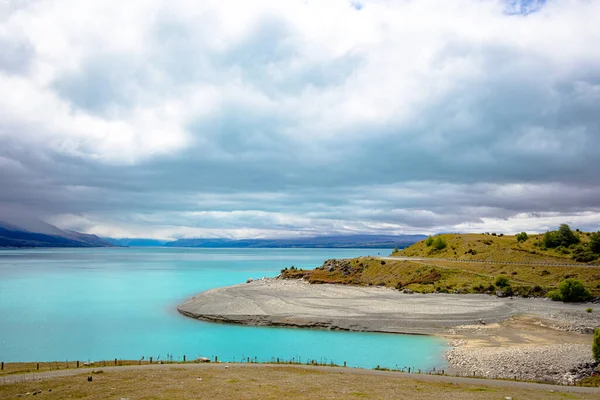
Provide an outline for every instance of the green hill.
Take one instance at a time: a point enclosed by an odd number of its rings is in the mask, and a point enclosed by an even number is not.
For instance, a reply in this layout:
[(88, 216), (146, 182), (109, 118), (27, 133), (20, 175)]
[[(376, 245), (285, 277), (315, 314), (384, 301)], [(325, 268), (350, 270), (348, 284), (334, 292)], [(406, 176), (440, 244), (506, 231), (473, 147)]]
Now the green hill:
[[(427, 244), (427, 240), (421, 241), (391, 255), (395, 256), (441, 258), (457, 260), (476, 261), (515, 262), (523, 263), (582, 264), (572, 258), (581, 248), (585, 248), (589, 245), (591, 236), (596, 234), (581, 232), (574, 232), (575, 236), (579, 239), (579, 243), (568, 246), (558, 246), (550, 249), (544, 245), (544, 234), (529, 235), (527, 240), (519, 242), (515, 236), (484, 234), (443, 234), (431, 239), (441, 238), (447, 245), (441, 249), (436, 249), (433, 243)], [(598, 264), (598, 258), (593, 263)]]
[(330, 283), (384, 286), (426, 293), (436, 292), (451, 293), (495, 293), (501, 290), (505, 295), (544, 296), (557, 288), (561, 281), (570, 278), (579, 280), (595, 296), (600, 296), (600, 266), (597, 261), (590, 263), (577, 262), (572, 258), (577, 246), (589, 247), (591, 234), (575, 232), (579, 240), (578, 244), (567, 247), (548, 248), (544, 246), (544, 235), (532, 235), (525, 241), (518, 242), (516, 236), (494, 236), (490, 234), (450, 234), (438, 235), (446, 243), (444, 248), (436, 249), (433, 243), (419, 242), (386, 258), (364, 257), (347, 260), (329, 260), (322, 266), (310, 271), (288, 269), (282, 270), (282, 278), (303, 278), (312, 283)]

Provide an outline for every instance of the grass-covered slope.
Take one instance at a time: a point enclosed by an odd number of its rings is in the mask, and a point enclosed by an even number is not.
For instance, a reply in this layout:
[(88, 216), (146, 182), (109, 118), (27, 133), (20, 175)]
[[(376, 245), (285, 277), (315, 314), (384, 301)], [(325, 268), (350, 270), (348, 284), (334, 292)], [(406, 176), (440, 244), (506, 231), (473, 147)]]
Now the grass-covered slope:
[[(329, 260), (322, 266), (313, 270), (284, 269), (281, 276), (285, 278), (303, 278), (312, 283), (330, 283), (383, 286), (426, 293), (436, 292), (451, 293), (495, 293), (499, 290), (509, 295), (543, 296), (556, 289), (563, 280), (570, 278), (581, 281), (593, 296), (600, 296), (600, 265), (593, 263), (584, 263), (573, 260), (568, 248), (546, 248), (543, 244), (543, 235), (529, 236), (528, 240), (518, 242), (515, 236), (496, 236), (481, 234), (440, 234), (446, 244), (446, 248), (436, 249), (432, 243), (420, 242), (393, 254), (400, 259), (367, 257), (347, 260)], [(590, 237), (584, 233), (577, 233), (580, 238), (578, 245), (585, 245)], [(400, 257), (415, 257), (414, 261), (400, 258)]]
[(580, 264), (573, 259), (573, 254), (579, 245), (586, 245), (590, 239), (590, 233), (577, 233), (580, 243), (569, 247), (559, 246), (555, 248), (548, 248), (544, 246), (544, 234), (530, 235), (526, 241), (518, 242), (516, 236), (494, 236), (486, 234), (448, 234), (438, 235), (446, 242), (446, 247), (438, 250), (424, 240), (414, 244), (394, 254), (396, 256), (456, 259), (460, 260), (477, 260), (501, 262), (568, 264)]

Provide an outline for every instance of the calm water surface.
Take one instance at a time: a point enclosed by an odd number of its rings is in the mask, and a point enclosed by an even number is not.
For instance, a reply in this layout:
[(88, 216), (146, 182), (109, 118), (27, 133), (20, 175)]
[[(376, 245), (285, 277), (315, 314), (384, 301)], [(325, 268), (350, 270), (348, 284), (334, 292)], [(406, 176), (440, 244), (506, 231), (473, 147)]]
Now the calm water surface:
[(378, 365), (392, 368), (410, 366), (424, 369), (445, 366), (442, 356), (446, 343), (433, 337), (418, 336), (241, 326), (202, 322), (181, 316), (176, 310), (176, 305), (192, 295), (211, 288), (245, 282), (250, 277), (276, 276), (282, 268), (293, 265), (304, 269), (318, 267), (326, 259), (390, 253), (389, 249), (184, 249), (159, 248), (115, 248), (99, 249), (0, 250), (0, 361), (31, 361), (127, 359), (149, 358), (164, 359), (171, 355), (175, 359), (218, 356), (220, 360), (237, 361), (251, 357), (265, 362), (275, 358), (302, 360), (313, 359), (359, 367), (372, 368)]

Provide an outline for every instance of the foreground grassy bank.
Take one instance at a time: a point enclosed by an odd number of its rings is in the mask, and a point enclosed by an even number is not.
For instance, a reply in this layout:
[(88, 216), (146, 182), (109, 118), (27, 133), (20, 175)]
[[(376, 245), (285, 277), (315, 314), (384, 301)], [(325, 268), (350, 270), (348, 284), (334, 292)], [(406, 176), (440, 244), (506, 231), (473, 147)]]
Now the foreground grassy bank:
[[(58, 373), (47, 374), (38, 381), (25, 381), (29, 376), (22, 376), (23, 381), (0, 385), (0, 398), (13, 398), (35, 392), (44, 398), (53, 399), (75, 398), (86, 399), (124, 398), (129, 399), (188, 399), (207, 398), (216, 399), (286, 399), (349, 398), (387, 399), (427, 399), (443, 397), (447, 399), (496, 399), (508, 397), (526, 399), (562, 399), (567, 398), (598, 399), (598, 389), (592, 388), (553, 386), (505, 381), (494, 381), (436, 376), (407, 374), (391, 372), (337, 368), (317, 368), (311, 367), (231, 364), (197, 365), (184, 364), (180, 365), (161, 365), (96, 369), (95, 374), (89, 375), (88, 371), (77, 370), (75, 375), (57, 376)], [(91, 382), (87, 380), (88, 375), (93, 377)]]

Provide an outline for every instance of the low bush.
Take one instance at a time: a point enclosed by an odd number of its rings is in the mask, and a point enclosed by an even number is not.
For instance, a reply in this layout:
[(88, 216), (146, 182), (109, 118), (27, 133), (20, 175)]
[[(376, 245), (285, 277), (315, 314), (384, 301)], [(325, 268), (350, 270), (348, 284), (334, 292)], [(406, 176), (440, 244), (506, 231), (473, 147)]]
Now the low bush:
[(572, 257), (575, 261), (582, 262), (588, 262), (593, 261), (598, 258), (598, 254), (596, 254), (591, 250), (589, 246), (582, 245), (580, 244), (573, 250)]
[(522, 232), (516, 235), (517, 242), (523, 242), (527, 241), (529, 237), (528, 236), (526, 232)]
[(581, 281), (569, 278), (564, 280), (560, 283), (557, 291), (552, 291), (548, 293), (548, 297), (555, 301), (572, 302), (580, 302), (588, 300), (591, 296), (591, 292), (587, 289), (585, 287)]
[(433, 237), (429, 236), (425, 241), (425, 245), (429, 247), (430, 246), (432, 245), (434, 241)]
[(509, 281), (507, 277), (502, 276), (498, 276), (495, 281), (495, 285), (500, 288), (504, 288), (508, 286), (509, 286)]
[(447, 247), (447, 244), (443, 237), (439, 236), (433, 241), (432, 246), (435, 250), (441, 250)]

